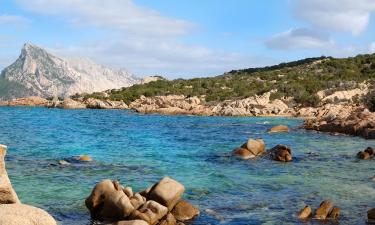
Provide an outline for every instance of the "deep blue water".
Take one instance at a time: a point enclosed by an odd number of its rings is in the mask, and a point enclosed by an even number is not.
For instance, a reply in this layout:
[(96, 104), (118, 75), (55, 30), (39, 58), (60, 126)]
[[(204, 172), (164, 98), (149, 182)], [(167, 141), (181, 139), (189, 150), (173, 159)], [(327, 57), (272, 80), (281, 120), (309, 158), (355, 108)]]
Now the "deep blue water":
[[(192, 224), (303, 224), (294, 216), (306, 203), (316, 208), (323, 199), (330, 199), (343, 210), (339, 224), (365, 224), (367, 210), (374, 207), (375, 182), (370, 179), (375, 173), (373, 160), (359, 162), (355, 157), (356, 153), (368, 146), (375, 146), (375, 142), (355, 137), (330, 135), (297, 129), (303, 120), (280, 118), (245, 118), (141, 115), (125, 110), (66, 110), (24, 107), (0, 107), (0, 143), (9, 145), (6, 164), (11, 181), (22, 202), (40, 207), (48, 211), (62, 224), (90, 224), (89, 214), (84, 205), (84, 200), (90, 193), (94, 185), (103, 179), (118, 179), (124, 185), (132, 186), (135, 191), (148, 187), (166, 175), (173, 177), (185, 185), (186, 189), (185, 197), (201, 208), (201, 216)], [(281, 163), (264, 159), (245, 161), (227, 156), (230, 151), (250, 138), (264, 138), (268, 149), (279, 143), (291, 146), (295, 160), (291, 163)], [(96, 162), (66, 167), (56, 166), (58, 160), (88, 153)], [(287, 124), (293, 129), (290, 133), (268, 134), (266, 129), (279, 124)], [(205, 211), (215, 211), (215, 216)]]

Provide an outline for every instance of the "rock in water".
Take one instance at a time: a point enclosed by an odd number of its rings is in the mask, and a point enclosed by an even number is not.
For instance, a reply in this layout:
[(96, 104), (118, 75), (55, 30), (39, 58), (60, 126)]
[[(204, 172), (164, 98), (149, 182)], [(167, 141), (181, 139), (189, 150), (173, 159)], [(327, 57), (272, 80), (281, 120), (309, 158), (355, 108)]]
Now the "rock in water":
[(340, 215), (340, 210), (341, 212), (340, 208), (336, 207), (334, 207), (331, 211), (328, 216), (328, 218), (333, 219), (338, 219), (338, 218)]
[(257, 157), (253, 154), (253, 153), (248, 150), (244, 148), (238, 148), (234, 150), (233, 150), (232, 154), (241, 158), (242, 159), (246, 160), (249, 159)]
[(150, 200), (145, 203), (139, 210), (134, 210), (132, 214), (131, 213), (130, 218), (143, 220), (147, 222), (151, 225), (153, 225), (157, 223), (160, 219), (167, 215), (168, 211), (168, 208), (162, 205), (155, 201)]
[(168, 213), (165, 217), (161, 219), (161, 221), (156, 225), (176, 225), (177, 223), (176, 218), (170, 213)]
[(0, 204), (0, 225), (55, 225), (57, 224), (53, 217), (43, 210), (32, 206), (17, 203), (15, 204)]
[(179, 221), (185, 221), (193, 219), (195, 216), (199, 215), (199, 209), (194, 206), (188, 202), (184, 200), (180, 200), (176, 205), (171, 212), (175, 218)]
[(291, 149), (286, 146), (282, 145), (278, 145), (269, 150), (270, 155), (273, 160), (284, 162), (289, 162), (293, 160), (292, 157)]
[(371, 223), (375, 223), (375, 208), (373, 208), (367, 211), (368, 222)]
[(250, 139), (247, 141), (246, 148), (250, 151), (255, 155), (260, 155), (264, 153), (265, 151), (265, 144), (263, 140), (262, 139), (252, 140), (254, 139)]
[(159, 183), (154, 186), (148, 195), (148, 199), (153, 200), (160, 203), (168, 208), (168, 210), (172, 210), (173, 208), (180, 199), (185, 190), (184, 186), (180, 183), (168, 177), (164, 177)]
[(322, 202), (319, 207), (316, 211), (315, 214), (315, 218), (317, 219), (321, 219), (323, 220), (327, 218), (327, 217), (331, 211), (333, 207), (332, 201), (326, 200)]
[(305, 206), (298, 214), (298, 218), (301, 219), (306, 219), (310, 217), (312, 213), (312, 210), (310, 206)]
[(122, 221), (119, 221), (114, 223), (108, 224), (106, 225), (149, 225), (146, 221), (142, 220), (129, 220), (125, 221), (126, 220)]
[(123, 191), (117, 181), (104, 180), (95, 186), (90, 196), (86, 199), (85, 203), (91, 214), (92, 218), (97, 219), (106, 220), (120, 220), (124, 219), (128, 216), (133, 212), (134, 208), (130, 201), (128, 197)]
[(272, 127), (269, 131), (269, 133), (284, 132), (289, 132), (289, 128), (287, 126), (283, 125), (277, 125), (279, 126)]
[(3, 145), (0, 145), (0, 204), (5, 204), (20, 203), (20, 202), (16, 193), (12, 187), (11, 183), (8, 177), (5, 166), (5, 157), (7, 149), (7, 146)]

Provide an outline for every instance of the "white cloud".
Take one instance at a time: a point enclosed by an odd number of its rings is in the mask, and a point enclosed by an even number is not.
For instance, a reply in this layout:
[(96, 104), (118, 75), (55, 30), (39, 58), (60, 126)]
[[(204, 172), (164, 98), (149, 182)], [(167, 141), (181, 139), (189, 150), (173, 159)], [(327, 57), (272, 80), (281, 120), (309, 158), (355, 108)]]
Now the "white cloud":
[(147, 75), (160, 74), (167, 75), (171, 78), (199, 76), (219, 75), (226, 71), (251, 67), (267, 65), (275, 62), (269, 58), (238, 54), (219, 51), (197, 46), (184, 44), (169, 40), (165, 41), (155, 38), (136, 39), (130, 38), (126, 38), (121, 40), (114, 40), (108, 41), (104, 44), (101, 42), (94, 42), (84, 46), (77, 47), (73, 46), (69, 48), (55, 48), (51, 50), (57, 54), (61, 54), (69, 57), (73, 57), (79, 55), (91, 58), (103, 64), (110, 65), (119, 68), (128, 68), (137, 74)]
[(292, 0), (294, 7), (294, 13), (296, 17), (304, 20), (315, 26), (332, 30), (341, 31), (348, 31), (356, 35), (358, 35), (366, 29), (369, 23), (371, 13), (375, 11), (375, 0)]
[(74, 43), (70, 46), (49, 46), (55, 53), (72, 57), (82, 56), (90, 58), (103, 64), (118, 68), (127, 68), (139, 75), (146, 75), (161, 74), (176, 78), (177, 77), (217, 75), (229, 70), (269, 64), (272, 60), (268, 58), (254, 57), (249, 55), (226, 52), (185, 43), (181, 39), (192, 33), (197, 25), (186, 21), (165, 16), (154, 10), (137, 5), (131, 0), (45, 0), (15, 0), (24, 9), (34, 13), (60, 19), (74, 26), (79, 26), (79, 31), (84, 31), (85, 27), (96, 27), (100, 35), (91, 38), (82, 44)]
[(0, 25), (25, 25), (29, 23), (30, 22), (27, 18), (20, 16), (14, 15), (10, 15), (2, 14), (4, 15), (0, 15)]
[(40, 14), (53, 16), (57, 16), (67, 21), (73, 25), (80, 26), (88, 25), (101, 27), (109, 29), (121, 30), (133, 35), (138, 34), (142, 35), (163, 36), (183, 35), (189, 32), (194, 26), (194, 25), (186, 21), (177, 19), (170, 18), (163, 16), (159, 13), (153, 10), (135, 5), (132, 0), (89, 0), (91, 1), (83, 0), (15, 0), (18, 4), (27, 10)]
[(268, 40), (265, 43), (268, 48), (273, 49), (289, 50), (292, 49), (325, 49), (333, 47), (336, 43), (331, 39), (330, 39), (328, 35), (322, 32), (305, 28), (298, 28), (294, 29), (290, 29), (284, 32), (275, 35)]

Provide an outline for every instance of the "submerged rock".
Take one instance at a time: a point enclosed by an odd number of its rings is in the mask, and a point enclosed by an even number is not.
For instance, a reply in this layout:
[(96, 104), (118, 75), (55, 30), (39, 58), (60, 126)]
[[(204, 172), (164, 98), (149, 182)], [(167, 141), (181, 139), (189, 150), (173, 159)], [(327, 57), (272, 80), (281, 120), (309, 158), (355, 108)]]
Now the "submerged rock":
[(269, 133), (285, 132), (289, 132), (289, 130), (288, 126), (283, 125), (280, 125), (272, 127), (269, 131)]
[(35, 207), (23, 204), (17, 203), (15, 204), (0, 204), (0, 225), (55, 225), (57, 224), (53, 217), (43, 210)]
[(92, 160), (92, 158), (88, 155), (82, 155), (80, 156), (79, 156), (75, 158), (77, 161), (86, 162), (91, 162)]
[(7, 146), (3, 145), (0, 145), (0, 204), (5, 204), (20, 203), (20, 202), (16, 193), (12, 187), (10, 180), (9, 180), (7, 172), (5, 166), (5, 157), (7, 150)]

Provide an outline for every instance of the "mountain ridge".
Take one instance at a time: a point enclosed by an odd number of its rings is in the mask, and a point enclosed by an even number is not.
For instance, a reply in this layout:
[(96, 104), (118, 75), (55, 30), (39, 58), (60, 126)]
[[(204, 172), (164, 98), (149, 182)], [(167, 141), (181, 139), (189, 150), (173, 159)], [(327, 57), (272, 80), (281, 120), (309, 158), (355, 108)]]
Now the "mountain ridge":
[(0, 99), (4, 100), (9, 99), (31, 96), (50, 97), (64, 97), (79, 93), (89, 93), (131, 86), (141, 81), (128, 71), (111, 69), (95, 63), (88, 59), (64, 59), (48, 52), (42, 48), (30, 43), (25, 43), (17, 60), (7, 67), (2, 70), (0, 77), (0, 86), (5, 87), (0, 93)]

